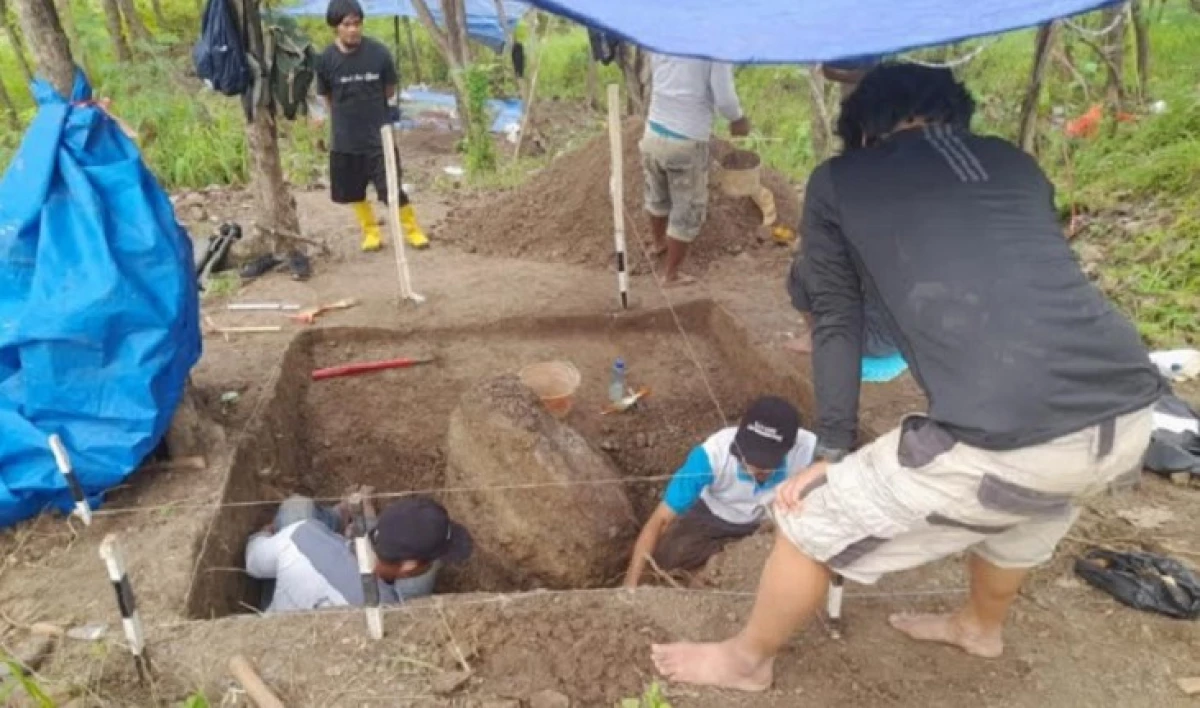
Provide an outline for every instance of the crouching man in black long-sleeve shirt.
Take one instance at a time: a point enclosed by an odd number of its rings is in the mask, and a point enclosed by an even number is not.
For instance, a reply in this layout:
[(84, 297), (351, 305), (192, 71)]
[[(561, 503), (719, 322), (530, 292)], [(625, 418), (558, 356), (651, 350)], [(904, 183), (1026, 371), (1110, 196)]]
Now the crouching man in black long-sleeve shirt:
[[(1031, 157), (1004, 140), (974, 135), (968, 129), (975, 102), (949, 71), (893, 63), (872, 70), (843, 105), (838, 127), (846, 152), (816, 168), (808, 184), (802, 226), (803, 248), (798, 265), (814, 320), (813, 363), (818, 411), (819, 462), (781, 486), (776, 500), (777, 542), (763, 572), (754, 609), (743, 631), (723, 643), (654, 646), (654, 663), (670, 679), (760, 691), (772, 682), (774, 657), (791, 635), (819, 609), (832, 572), (862, 583), (970, 549), (971, 594), (964, 608), (947, 616), (893, 616), (892, 625), (912, 638), (953, 644), (976, 656), (995, 657), (1003, 650), (1001, 631), (1008, 609), (1030, 569), (1048, 560), (1078, 515), (1078, 501), (1137, 471), (1152, 429), (1150, 408), (1163, 387), (1135, 330), (1083, 275), (1057, 223), (1052, 186)], [(928, 413), (908, 417), (892, 432), (848, 455), (855, 443), (864, 334), (864, 302), (880, 303), (897, 344), (928, 399)]]

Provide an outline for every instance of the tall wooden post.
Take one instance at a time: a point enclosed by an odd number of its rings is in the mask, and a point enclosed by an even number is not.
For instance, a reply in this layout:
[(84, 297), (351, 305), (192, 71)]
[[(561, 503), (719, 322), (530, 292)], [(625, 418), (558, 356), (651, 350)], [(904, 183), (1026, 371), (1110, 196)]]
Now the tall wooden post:
[(1056, 25), (1054, 21), (1041, 25), (1035, 39), (1035, 52), (1030, 79), (1021, 107), (1018, 141), (1021, 148), (1027, 152), (1033, 153), (1036, 131), (1037, 108), (1051, 51)]

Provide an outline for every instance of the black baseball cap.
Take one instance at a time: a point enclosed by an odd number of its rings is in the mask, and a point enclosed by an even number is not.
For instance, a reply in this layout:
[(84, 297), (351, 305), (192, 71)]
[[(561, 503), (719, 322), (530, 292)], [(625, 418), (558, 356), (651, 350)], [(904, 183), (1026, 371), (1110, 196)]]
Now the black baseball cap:
[(796, 441), (800, 424), (800, 414), (792, 404), (781, 398), (766, 395), (754, 401), (741, 419), (731, 451), (744, 463), (760, 469), (773, 470), (782, 465)]
[(461, 563), (469, 558), (473, 549), (473, 540), (466, 528), (452, 521), (444, 507), (432, 499), (420, 496), (403, 497), (386, 507), (380, 514), (370, 537), (377, 557), (384, 562), (397, 563), (411, 560), (425, 562), (441, 560), (451, 563)]

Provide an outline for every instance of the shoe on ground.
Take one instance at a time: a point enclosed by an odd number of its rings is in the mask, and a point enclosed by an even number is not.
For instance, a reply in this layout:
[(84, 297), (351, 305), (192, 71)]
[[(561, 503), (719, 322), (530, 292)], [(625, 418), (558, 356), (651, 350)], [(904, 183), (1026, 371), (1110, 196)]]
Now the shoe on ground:
[(309, 257), (298, 251), (291, 251), (287, 257), (287, 266), (292, 278), (298, 281), (307, 281), (311, 276), (311, 263)]
[(242, 279), (252, 279), (257, 278), (269, 272), (282, 264), (282, 260), (272, 254), (265, 254), (248, 262), (240, 269), (239, 274)]

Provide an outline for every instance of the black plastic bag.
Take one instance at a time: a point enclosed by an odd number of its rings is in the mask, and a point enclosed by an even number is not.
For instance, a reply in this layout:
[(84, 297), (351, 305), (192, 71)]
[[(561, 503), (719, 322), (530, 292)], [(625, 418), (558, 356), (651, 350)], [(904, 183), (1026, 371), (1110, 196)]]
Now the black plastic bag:
[(1159, 613), (1178, 619), (1200, 619), (1200, 582), (1192, 572), (1179, 562), (1168, 557), (1142, 552), (1120, 553), (1098, 549), (1093, 549), (1075, 561), (1075, 572), (1091, 585), (1108, 593), (1124, 604), (1137, 609)]

